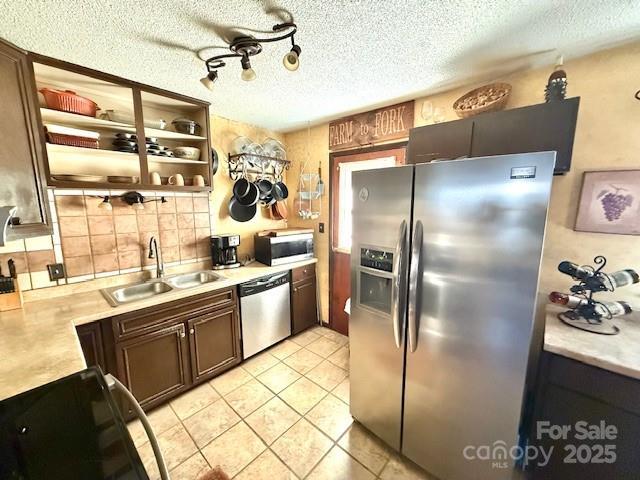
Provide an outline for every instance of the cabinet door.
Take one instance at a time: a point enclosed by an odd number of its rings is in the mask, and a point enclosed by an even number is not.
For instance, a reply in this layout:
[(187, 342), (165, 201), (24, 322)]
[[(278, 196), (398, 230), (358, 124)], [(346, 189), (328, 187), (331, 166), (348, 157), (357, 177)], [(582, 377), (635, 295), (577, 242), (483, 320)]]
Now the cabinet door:
[(317, 325), (318, 322), (316, 298), (316, 283), (314, 279), (310, 281), (304, 281), (293, 284), (292, 301), (292, 333), (296, 334), (312, 326)]
[(105, 362), (104, 348), (100, 322), (96, 321), (91, 323), (79, 326), (76, 329), (87, 366), (99, 366), (103, 372), (107, 373)]
[(3, 185), (0, 191), (0, 206), (9, 205), (17, 206), (16, 216), (20, 218), (21, 226), (13, 228), (11, 233), (29, 235), (45, 234), (50, 233), (48, 223), (48, 204), (43, 179), (43, 146), (38, 125), (39, 112), (35, 98), (35, 86), (32, 69), (26, 53), (6, 42), (0, 40), (0, 103), (2, 110), (0, 117), (0, 176), (3, 180)]
[(579, 104), (579, 98), (572, 98), (560, 102), (556, 102), (479, 115), (474, 117), (473, 138), (471, 150), (471, 155), (475, 157), (506, 154), (551, 151), (557, 152), (555, 173), (569, 172)]
[(191, 319), (187, 323), (189, 331), (189, 342), (191, 362), (192, 381), (196, 382), (208, 378), (241, 361), (239, 330), (237, 311), (235, 308), (229, 308)]
[[(553, 451), (548, 464), (539, 466), (534, 461), (532, 479), (539, 480), (596, 479), (637, 479), (640, 471), (640, 457), (637, 452), (637, 443), (640, 436), (640, 417), (629, 412), (570, 390), (554, 385), (547, 385), (540, 416), (537, 420), (541, 426), (546, 428), (541, 434), (539, 439), (535, 437), (531, 443), (542, 447), (545, 452)], [(602, 426), (603, 421), (606, 426), (615, 427), (617, 433), (606, 438), (583, 438), (584, 427), (597, 428), (599, 433), (604, 433)], [(550, 426), (567, 428), (566, 439), (562, 437), (551, 438), (548, 430)], [(581, 426), (577, 422), (584, 422)]]
[(473, 122), (467, 119), (430, 125), (412, 129), (410, 133), (408, 152), (408, 164), (424, 163), (443, 158), (452, 159), (470, 155), (473, 126)]
[(154, 405), (184, 389), (190, 383), (186, 335), (184, 323), (172, 325), (127, 341), (116, 343), (116, 349), (118, 377), (133, 394), (143, 407)]

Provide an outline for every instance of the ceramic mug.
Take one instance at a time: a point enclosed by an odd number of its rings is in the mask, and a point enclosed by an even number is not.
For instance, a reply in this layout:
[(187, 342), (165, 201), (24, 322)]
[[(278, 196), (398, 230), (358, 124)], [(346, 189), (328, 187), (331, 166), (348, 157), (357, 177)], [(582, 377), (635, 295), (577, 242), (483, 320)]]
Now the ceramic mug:
[(168, 182), (170, 185), (179, 186), (184, 186), (184, 177), (180, 174), (179, 173), (169, 177)]
[(193, 184), (194, 186), (203, 187), (205, 186), (205, 181), (203, 176), (201, 175), (194, 175), (193, 180)]
[(161, 178), (160, 173), (156, 172), (152, 172), (150, 175), (150, 181), (152, 185), (161, 185)]

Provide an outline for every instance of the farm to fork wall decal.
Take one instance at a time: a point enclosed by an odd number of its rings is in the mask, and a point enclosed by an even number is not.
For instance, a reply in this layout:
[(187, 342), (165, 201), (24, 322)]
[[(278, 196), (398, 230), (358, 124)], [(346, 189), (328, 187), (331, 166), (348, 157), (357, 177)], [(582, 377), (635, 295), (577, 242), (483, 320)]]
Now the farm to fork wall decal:
[(640, 235), (640, 170), (618, 170), (614, 171), (597, 171), (585, 172), (575, 227), (576, 231), (618, 234)]

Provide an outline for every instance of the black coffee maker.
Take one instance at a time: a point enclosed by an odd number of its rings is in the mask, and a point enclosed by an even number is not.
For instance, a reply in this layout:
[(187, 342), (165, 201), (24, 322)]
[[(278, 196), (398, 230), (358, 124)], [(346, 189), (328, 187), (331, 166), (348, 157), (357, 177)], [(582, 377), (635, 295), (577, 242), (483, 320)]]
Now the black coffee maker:
[(210, 243), (211, 247), (212, 265), (212, 269), (223, 269), (236, 268), (240, 266), (237, 254), (237, 248), (240, 242), (240, 236), (236, 234), (223, 234), (221, 235), (211, 236)]

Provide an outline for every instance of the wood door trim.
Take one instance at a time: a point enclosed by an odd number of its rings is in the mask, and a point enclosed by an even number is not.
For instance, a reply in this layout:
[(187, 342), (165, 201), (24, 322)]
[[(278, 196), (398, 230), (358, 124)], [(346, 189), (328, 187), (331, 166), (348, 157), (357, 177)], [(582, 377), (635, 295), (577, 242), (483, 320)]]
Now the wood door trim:
[[(329, 237), (329, 266), (328, 273), (329, 279), (328, 306), (329, 317), (328, 322), (329, 327), (333, 329), (333, 320), (331, 317), (331, 295), (334, 289), (333, 282), (334, 258), (333, 244), (335, 219), (336, 213), (334, 210), (334, 189), (335, 177), (334, 168), (336, 161), (349, 161), (342, 157), (368, 156), (370, 158), (376, 158), (376, 154), (382, 151), (402, 150), (401, 163), (406, 163), (406, 156), (408, 141), (404, 141), (372, 146), (355, 150), (350, 150), (331, 152), (329, 156), (329, 205), (330, 209), (329, 218), (329, 227), (328, 231)], [(354, 157), (352, 161), (357, 161)]]
[(407, 142), (383, 145), (359, 150), (356, 152), (337, 152), (330, 154), (330, 187), (329, 191), (330, 197), (330, 223), (329, 227), (330, 239), (330, 251), (334, 251), (335, 247), (335, 240), (337, 220), (338, 213), (335, 208), (334, 201), (337, 184), (339, 176), (335, 174), (336, 164), (346, 162), (361, 161), (379, 158), (379, 152), (384, 151), (389, 151), (398, 158), (397, 163), (403, 164), (406, 163), (406, 150)]

